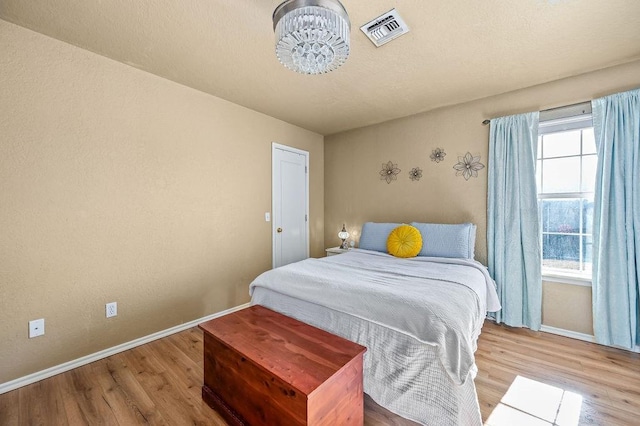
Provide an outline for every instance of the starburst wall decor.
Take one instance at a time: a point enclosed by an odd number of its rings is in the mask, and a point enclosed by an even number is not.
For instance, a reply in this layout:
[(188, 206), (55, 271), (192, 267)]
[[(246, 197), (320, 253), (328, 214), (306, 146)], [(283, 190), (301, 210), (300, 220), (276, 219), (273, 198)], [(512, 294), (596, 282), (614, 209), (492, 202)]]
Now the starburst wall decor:
[(398, 165), (393, 163), (391, 161), (382, 164), (382, 170), (379, 172), (381, 180), (385, 180), (388, 184), (397, 179), (397, 175), (402, 171), (396, 166)]
[(418, 168), (420, 167), (415, 167), (409, 172), (409, 176), (412, 181), (419, 181), (422, 176), (422, 169)]
[(452, 167), (456, 170), (456, 177), (461, 175), (468, 181), (472, 177), (478, 177), (478, 171), (485, 167), (480, 161), (480, 156), (475, 157), (469, 152), (467, 152), (464, 157), (458, 157), (459, 162)]
[(444, 161), (444, 157), (446, 156), (445, 150), (441, 148), (437, 148), (433, 150), (432, 149), (432, 154), (430, 155), (431, 161), (435, 161), (437, 163)]

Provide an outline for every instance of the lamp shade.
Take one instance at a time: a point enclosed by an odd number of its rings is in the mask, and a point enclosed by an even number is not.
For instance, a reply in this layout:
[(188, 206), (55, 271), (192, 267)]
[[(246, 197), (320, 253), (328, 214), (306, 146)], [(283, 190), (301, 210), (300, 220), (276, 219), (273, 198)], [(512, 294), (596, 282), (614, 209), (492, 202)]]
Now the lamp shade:
[(275, 45), (276, 55), (281, 63), (286, 67), (294, 71), (305, 74), (320, 74), (334, 70), (342, 65), (347, 59), (350, 49), (350, 22), (344, 6), (338, 0), (287, 0), (280, 4), (273, 13), (273, 22), (275, 34)]

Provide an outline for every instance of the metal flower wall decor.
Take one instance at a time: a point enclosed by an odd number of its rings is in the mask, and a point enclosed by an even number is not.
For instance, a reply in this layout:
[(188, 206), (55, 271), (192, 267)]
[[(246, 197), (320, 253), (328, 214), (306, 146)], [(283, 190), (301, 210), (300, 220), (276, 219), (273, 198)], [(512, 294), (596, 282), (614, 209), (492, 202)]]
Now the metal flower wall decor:
[(393, 163), (391, 161), (382, 164), (382, 170), (379, 172), (381, 180), (386, 180), (387, 184), (390, 184), (392, 181), (397, 179), (397, 175), (402, 171), (396, 166), (398, 165)]
[(478, 171), (486, 167), (480, 163), (480, 156), (473, 157), (470, 152), (467, 152), (464, 157), (458, 157), (459, 162), (452, 167), (456, 170), (456, 176), (462, 175), (467, 181), (472, 177), (478, 177)]
[(412, 181), (419, 181), (422, 176), (422, 169), (418, 168), (420, 167), (415, 167), (409, 172), (409, 176)]
[(446, 155), (445, 151), (441, 148), (437, 148), (433, 150), (430, 156), (431, 160), (431, 161), (435, 161), (437, 163), (444, 161), (444, 158)]

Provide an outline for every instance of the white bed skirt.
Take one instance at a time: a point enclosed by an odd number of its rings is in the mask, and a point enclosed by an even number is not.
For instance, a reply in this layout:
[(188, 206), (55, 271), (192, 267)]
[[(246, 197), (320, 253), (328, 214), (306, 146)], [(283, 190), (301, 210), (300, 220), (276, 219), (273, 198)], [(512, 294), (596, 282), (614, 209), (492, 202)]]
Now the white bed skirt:
[(365, 321), (359, 318), (294, 298), (260, 287), (254, 290), (251, 304), (258, 304), (368, 347), (364, 357), (364, 391), (379, 405), (405, 418), (430, 426), (480, 426), (482, 422), (477, 395), (473, 379), (478, 369), (474, 367), (463, 385), (456, 385), (450, 378), (438, 358), (435, 347), (424, 344), (409, 336), (377, 324)]

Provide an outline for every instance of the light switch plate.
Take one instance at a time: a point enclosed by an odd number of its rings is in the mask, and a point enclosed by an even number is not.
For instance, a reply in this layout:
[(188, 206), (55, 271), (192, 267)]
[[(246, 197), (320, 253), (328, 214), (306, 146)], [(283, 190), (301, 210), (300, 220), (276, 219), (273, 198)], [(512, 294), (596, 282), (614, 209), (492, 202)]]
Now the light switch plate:
[(29, 321), (29, 338), (32, 338), (40, 336), (45, 334), (45, 324), (44, 319), (39, 319), (35, 320)]

